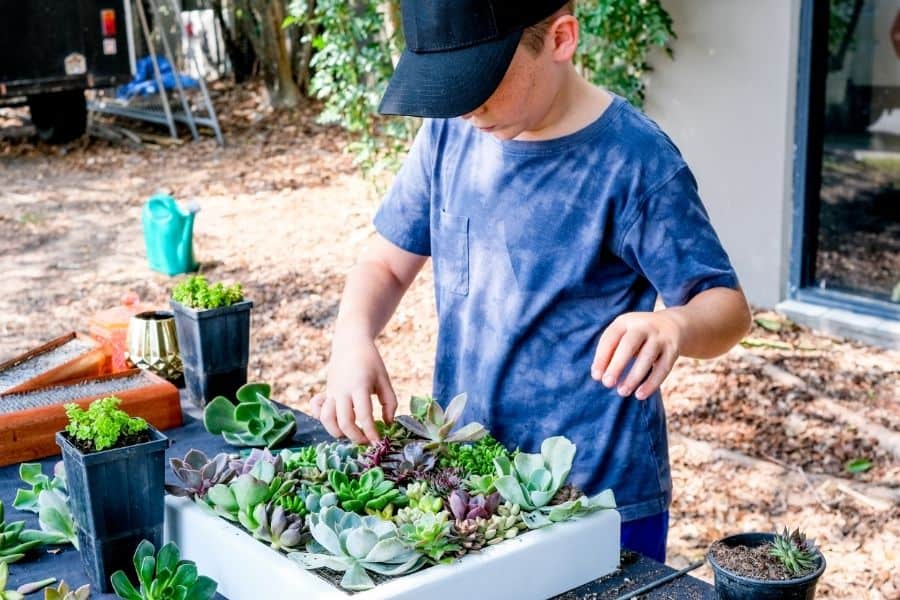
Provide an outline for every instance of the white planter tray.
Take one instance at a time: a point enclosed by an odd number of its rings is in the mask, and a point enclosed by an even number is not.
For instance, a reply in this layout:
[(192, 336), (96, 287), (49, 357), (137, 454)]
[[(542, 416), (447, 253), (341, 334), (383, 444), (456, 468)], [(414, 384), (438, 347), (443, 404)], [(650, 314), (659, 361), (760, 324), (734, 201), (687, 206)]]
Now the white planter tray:
[[(489, 598), (545, 599), (565, 592), (614, 571), (619, 566), (620, 516), (616, 510), (606, 510), (595, 514), (527, 533), (469, 555), (449, 565), (439, 565), (383, 583), (370, 590), (352, 594), (353, 600), (398, 599), (452, 600)], [(260, 542), (234, 524), (208, 513), (188, 499), (166, 495), (165, 538), (178, 544), (183, 558), (195, 561), (199, 572), (218, 582), (218, 591), (230, 600), (287, 599), (348, 599), (351, 595)]]

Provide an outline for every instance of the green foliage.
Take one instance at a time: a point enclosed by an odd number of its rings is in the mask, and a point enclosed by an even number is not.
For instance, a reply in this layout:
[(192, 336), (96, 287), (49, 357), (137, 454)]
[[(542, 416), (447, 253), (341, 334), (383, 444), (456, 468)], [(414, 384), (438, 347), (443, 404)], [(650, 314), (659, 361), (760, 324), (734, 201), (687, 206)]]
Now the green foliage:
[(873, 465), (870, 459), (864, 458), (849, 459), (845, 464), (845, 470), (852, 474), (857, 474), (864, 473), (872, 468)]
[(199, 310), (211, 309), (230, 306), (239, 302), (243, 301), (243, 292), (241, 284), (234, 284), (227, 287), (220, 283), (210, 285), (205, 277), (201, 275), (194, 275), (183, 280), (173, 289), (172, 298), (184, 306)]
[(641, 107), (645, 98), (644, 75), (652, 70), (647, 57), (654, 48), (663, 49), (671, 58), (674, 54), (668, 45), (671, 40), (676, 38), (671, 17), (658, 0), (582, 0), (577, 3), (575, 12), (581, 27), (581, 36), (576, 64), (587, 79), (625, 97), (636, 106)]
[(148, 428), (147, 422), (138, 417), (132, 417), (118, 408), (122, 400), (113, 396), (96, 400), (92, 402), (86, 411), (74, 403), (65, 404), (65, 409), (69, 422), (65, 431), (74, 439), (89, 445), (96, 451), (112, 447), (119, 441), (121, 437), (141, 432)]
[[(416, 119), (378, 116), (377, 107), (393, 71), (392, 55), (398, 55), (402, 46), (402, 30), (389, 35), (384, 13), (379, 10), (380, 0), (361, 0), (354, 2), (339, 0), (317, 0), (311, 23), (317, 33), (311, 42), (316, 52), (309, 65), (313, 71), (309, 93), (324, 102), (320, 122), (339, 125), (353, 135), (354, 141), (347, 147), (365, 174), (374, 176), (384, 170), (395, 171), (418, 126)], [(307, 25), (307, 1), (296, 0), (289, 5), (286, 26)]]
[(446, 411), (433, 399), (413, 397), (411, 403), (412, 415), (400, 415), (395, 418), (409, 432), (427, 441), (423, 447), (426, 451), (436, 449), (446, 453), (449, 444), (477, 441), (487, 435), (487, 431), (481, 423), (473, 422), (455, 430), (456, 425), (464, 410), (467, 400), (466, 394), (462, 393), (453, 398), (448, 405)]
[(546, 439), (542, 444), (540, 454), (519, 453), (511, 463), (505, 456), (494, 459), (498, 475), (495, 486), (504, 499), (519, 505), (525, 510), (532, 511), (548, 504), (565, 481), (572, 467), (576, 448), (567, 438), (559, 436)]
[(819, 551), (813, 540), (809, 539), (798, 529), (792, 532), (785, 528), (782, 534), (775, 534), (775, 538), (771, 543), (770, 553), (780, 561), (787, 571), (796, 577), (807, 574), (815, 568), (817, 562), (816, 557)]
[(440, 465), (446, 467), (456, 467), (472, 475), (490, 475), (495, 472), (494, 459), (503, 456), (512, 460), (512, 455), (503, 445), (490, 435), (487, 435), (473, 444), (454, 444), (447, 447), (445, 456), (441, 458)]
[(203, 423), (208, 432), (215, 435), (220, 434), (230, 445), (272, 448), (291, 438), (296, 430), (296, 420), (291, 409), (279, 410), (269, 398), (272, 389), (267, 383), (247, 383), (236, 392), (238, 403), (234, 404), (224, 396), (215, 397), (204, 409)]
[(135, 588), (124, 571), (120, 570), (113, 573), (110, 580), (117, 596), (124, 600), (167, 600), (172, 599), (195, 600), (209, 600), (215, 596), (217, 583), (208, 577), (199, 575), (194, 562), (180, 559), (179, 548), (172, 541), (166, 544), (155, 555), (155, 546), (145, 539), (137, 547), (133, 560), (140, 586), (139, 590)]

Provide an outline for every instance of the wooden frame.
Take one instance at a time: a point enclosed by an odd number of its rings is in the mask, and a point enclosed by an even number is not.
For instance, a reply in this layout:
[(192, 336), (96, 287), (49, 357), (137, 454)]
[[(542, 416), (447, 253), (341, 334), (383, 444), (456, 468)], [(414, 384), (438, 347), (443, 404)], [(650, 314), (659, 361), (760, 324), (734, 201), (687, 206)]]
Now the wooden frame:
[(93, 348), (76, 357), (20, 383), (6, 389), (0, 389), (0, 394), (17, 393), (73, 379), (103, 375), (108, 371), (109, 358), (101, 343), (91, 337), (73, 332), (54, 339), (40, 346), (0, 364), (0, 372), (8, 370), (36, 357), (54, 350), (73, 340), (78, 339), (91, 344)]

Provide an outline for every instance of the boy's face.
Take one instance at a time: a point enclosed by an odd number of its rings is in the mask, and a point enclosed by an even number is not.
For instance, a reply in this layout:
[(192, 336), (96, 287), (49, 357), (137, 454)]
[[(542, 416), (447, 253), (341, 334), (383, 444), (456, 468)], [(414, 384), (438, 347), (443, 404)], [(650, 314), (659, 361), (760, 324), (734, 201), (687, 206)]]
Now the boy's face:
[(571, 25), (559, 27), (560, 21), (575, 20), (570, 16), (559, 19), (547, 33), (544, 45), (540, 52), (536, 53), (521, 43), (517, 49), (505, 76), (493, 94), (481, 107), (461, 117), (476, 127), (502, 140), (511, 140), (524, 132), (540, 129), (561, 89), (577, 42), (577, 21), (575, 25), (574, 42), (571, 38)]

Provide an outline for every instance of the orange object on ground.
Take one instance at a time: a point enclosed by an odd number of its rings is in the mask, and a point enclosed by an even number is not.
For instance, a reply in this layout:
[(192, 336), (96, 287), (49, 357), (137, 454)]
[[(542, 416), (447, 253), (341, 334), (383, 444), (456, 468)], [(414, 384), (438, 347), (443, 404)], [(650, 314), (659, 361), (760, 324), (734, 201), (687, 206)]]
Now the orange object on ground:
[[(63, 403), (73, 402), (85, 409), (96, 398), (115, 396), (122, 400), (120, 408), (130, 415), (143, 418), (159, 430), (165, 430), (182, 425), (182, 414), (178, 390), (173, 384), (147, 371), (136, 369), (117, 374), (81, 379), (15, 394), (0, 394), (0, 466), (39, 459), (61, 453), (55, 441), (55, 433), (66, 428), (68, 421)], [(102, 387), (118, 383), (122, 389), (111, 391)]]
[(122, 297), (121, 305), (99, 312), (89, 319), (89, 334), (103, 344), (110, 358), (110, 372), (115, 373), (123, 372), (131, 368), (125, 360), (126, 338), (130, 318), (139, 313), (155, 310), (154, 306), (141, 303), (138, 294), (131, 292)]

